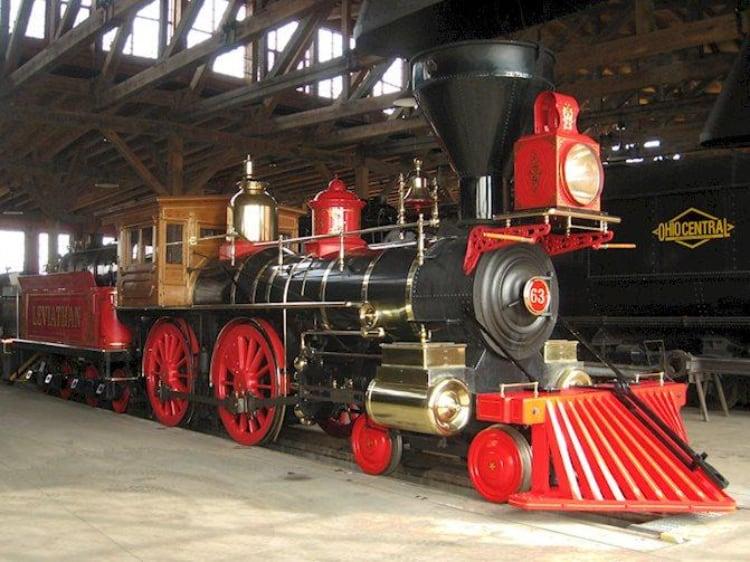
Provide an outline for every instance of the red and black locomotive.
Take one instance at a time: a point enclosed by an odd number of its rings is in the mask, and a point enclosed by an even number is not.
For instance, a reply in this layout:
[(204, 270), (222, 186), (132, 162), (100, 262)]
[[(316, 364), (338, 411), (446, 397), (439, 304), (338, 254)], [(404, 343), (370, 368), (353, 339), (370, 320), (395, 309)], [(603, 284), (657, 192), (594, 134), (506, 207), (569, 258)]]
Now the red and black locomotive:
[[(578, 104), (570, 97), (552, 92), (552, 54), (532, 43), (481, 41), (438, 47), (412, 58), (412, 83), (419, 106), (432, 126), (460, 179), (460, 220), (447, 222), (438, 215), (437, 185), (417, 167), (399, 180), (399, 210), (395, 224), (362, 229), (359, 221), (363, 203), (337, 178), (312, 200), (313, 235), (296, 236), (292, 211), (277, 208), (264, 183), (254, 178), (250, 159), (235, 197), (163, 197), (121, 212), (112, 218), (120, 230), (117, 288), (98, 288), (91, 273), (68, 273), (22, 279), (22, 331), (14, 349), (37, 352), (62, 366), (50, 376), (61, 393), (83, 392), (89, 400), (107, 399), (123, 411), (134, 385), (143, 386), (155, 418), (169, 427), (187, 422), (196, 403), (215, 408), (229, 435), (240, 444), (257, 445), (276, 438), (291, 410), (302, 422), (317, 423), (330, 434), (350, 438), (355, 461), (368, 474), (386, 474), (397, 467), (405, 441), (423, 450), (454, 451), (466, 459), (471, 480), (483, 497), (529, 509), (650, 511), (729, 510), (735, 503), (723, 493), (723, 478), (688, 447), (679, 411), (684, 402), (684, 386), (661, 380), (630, 385), (621, 378), (595, 385), (583, 369), (573, 341), (549, 340), (558, 319), (558, 281), (551, 257), (565, 252), (613, 247), (611, 226), (619, 221), (598, 208), (604, 179), (597, 143), (577, 131)], [(387, 232), (384, 243), (368, 244), (364, 236)]]

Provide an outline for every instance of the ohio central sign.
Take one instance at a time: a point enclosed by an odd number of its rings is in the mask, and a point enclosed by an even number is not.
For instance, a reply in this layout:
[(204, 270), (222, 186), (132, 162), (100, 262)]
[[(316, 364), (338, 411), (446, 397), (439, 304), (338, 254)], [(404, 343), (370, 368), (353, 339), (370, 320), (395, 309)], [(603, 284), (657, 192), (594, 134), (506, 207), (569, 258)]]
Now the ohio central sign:
[(674, 242), (690, 249), (694, 249), (714, 239), (729, 238), (734, 227), (726, 218), (720, 218), (695, 208), (691, 207), (669, 220), (661, 223), (652, 232), (660, 242)]

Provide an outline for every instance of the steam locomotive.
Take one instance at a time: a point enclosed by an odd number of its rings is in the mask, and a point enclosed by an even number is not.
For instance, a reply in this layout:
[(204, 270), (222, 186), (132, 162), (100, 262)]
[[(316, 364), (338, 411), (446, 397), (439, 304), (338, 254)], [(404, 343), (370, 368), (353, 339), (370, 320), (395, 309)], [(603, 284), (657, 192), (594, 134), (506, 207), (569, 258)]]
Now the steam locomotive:
[[(302, 423), (317, 423), (329, 433), (350, 439), (355, 462), (366, 474), (388, 474), (398, 466), (404, 446), (464, 457), (475, 489), (485, 498), (530, 509), (649, 511), (731, 510), (735, 502), (722, 491), (725, 480), (688, 445), (679, 410), (685, 399), (684, 386), (662, 380), (629, 385), (616, 371), (617, 381), (594, 385), (578, 360), (575, 341), (549, 339), (558, 317), (559, 286), (551, 257), (586, 248), (613, 249), (611, 227), (620, 220), (599, 210), (604, 176), (597, 142), (577, 132), (578, 105), (573, 98), (552, 91), (553, 54), (535, 44), (503, 41), (472, 41), (434, 48), (412, 58), (412, 83), (419, 106), (434, 130), (460, 179), (460, 220), (447, 222), (438, 215), (437, 186), (419, 167), (398, 179), (399, 206), (395, 224), (361, 229), (362, 202), (337, 178), (311, 201), (313, 235), (295, 236), (291, 213), (278, 208), (265, 183), (255, 178), (250, 158), (235, 196), (163, 197), (113, 213), (111, 219), (119, 230), (117, 289), (98, 286), (90, 271), (22, 278), (21, 336), (13, 343), (18, 365), (31, 352), (66, 358), (65, 366), (40, 378), (63, 394), (108, 401), (124, 411), (132, 389), (142, 385), (156, 420), (169, 427), (187, 423), (198, 403), (214, 408), (227, 432), (238, 443), (255, 446), (277, 438), (289, 407)], [(388, 232), (384, 242), (368, 243), (363, 237)]]

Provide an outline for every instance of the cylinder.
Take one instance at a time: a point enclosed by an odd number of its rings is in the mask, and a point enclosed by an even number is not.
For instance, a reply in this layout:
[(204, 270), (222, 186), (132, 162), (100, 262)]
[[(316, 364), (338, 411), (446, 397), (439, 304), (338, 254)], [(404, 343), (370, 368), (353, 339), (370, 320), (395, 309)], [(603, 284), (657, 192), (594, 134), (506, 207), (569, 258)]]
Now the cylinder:
[(403, 380), (399, 381), (374, 379), (370, 384), (366, 396), (366, 408), (368, 416), (375, 422), (387, 427), (420, 433), (448, 436), (456, 434), (467, 425), (471, 417), (471, 395), (465, 383), (459, 379), (446, 377), (429, 385), (415, 381)]

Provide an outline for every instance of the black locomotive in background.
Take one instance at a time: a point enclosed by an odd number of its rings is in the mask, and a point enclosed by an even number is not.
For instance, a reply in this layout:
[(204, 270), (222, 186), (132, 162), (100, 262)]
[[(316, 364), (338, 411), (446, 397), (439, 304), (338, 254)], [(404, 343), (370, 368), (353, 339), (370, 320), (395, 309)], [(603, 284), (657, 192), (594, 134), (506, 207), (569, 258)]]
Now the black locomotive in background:
[[(716, 357), (750, 358), (750, 236), (747, 214), (750, 207), (750, 155), (739, 151), (720, 156), (691, 155), (681, 159), (631, 165), (609, 165), (604, 199), (607, 211), (624, 219), (618, 230), (618, 240), (636, 243), (637, 249), (614, 252), (587, 251), (561, 256), (556, 260), (561, 285), (569, 288), (561, 295), (560, 314), (575, 324), (614, 360), (637, 363), (654, 362), (663, 342), (664, 351), (681, 350), (697, 355)], [(728, 398), (735, 403), (750, 403), (750, 377), (724, 377)]]

